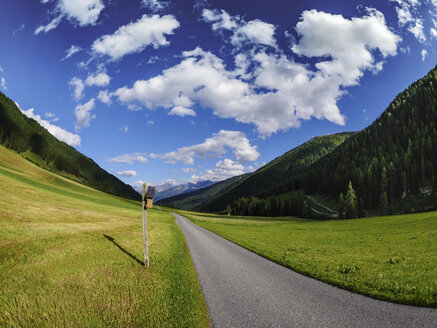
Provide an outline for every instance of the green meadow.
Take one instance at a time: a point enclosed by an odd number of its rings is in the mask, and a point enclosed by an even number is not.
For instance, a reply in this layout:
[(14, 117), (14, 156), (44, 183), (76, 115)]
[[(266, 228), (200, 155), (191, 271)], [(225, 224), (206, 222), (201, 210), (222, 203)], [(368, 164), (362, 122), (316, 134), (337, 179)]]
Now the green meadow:
[[(404, 215), (345, 220), (317, 221), (288, 217), (275, 218), (222, 216), (180, 211), (195, 223), (225, 238), (262, 256), (298, 272), (346, 289), (380, 299), (396, 302), (424, 306), (437, 307), (437, 212), (433, 212)], [(431, 226), (434, 230), (434, 234), (430, 240)]]
[(148, 211), (148, 228), (150, 268), (143, 268), (143, 255), (141, 208), (140, 203), (105, 194), (40, 168), (0, 145), (0, 327), (210, 327), (210, 321), (184, 237), (170, 213), (153, 209)]

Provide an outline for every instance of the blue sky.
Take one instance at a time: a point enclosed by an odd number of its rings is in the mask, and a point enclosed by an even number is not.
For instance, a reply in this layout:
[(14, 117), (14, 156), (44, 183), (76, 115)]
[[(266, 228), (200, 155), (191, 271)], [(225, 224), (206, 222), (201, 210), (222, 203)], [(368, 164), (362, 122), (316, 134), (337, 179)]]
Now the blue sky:
[(253, 170), (314, 136), (362, 129), (379, 116), (395, 96), (437, 64), (437, 1), (402, 0), (388, 1), (272, 1), (80, 0), (2, 0), (0, 6), (0, 90), (17, 102), (26, 115), (37, 120), (53, 134), (93, 159), (105, 169), (134, 186), (143, 181), (151, 183), (218, 180)]

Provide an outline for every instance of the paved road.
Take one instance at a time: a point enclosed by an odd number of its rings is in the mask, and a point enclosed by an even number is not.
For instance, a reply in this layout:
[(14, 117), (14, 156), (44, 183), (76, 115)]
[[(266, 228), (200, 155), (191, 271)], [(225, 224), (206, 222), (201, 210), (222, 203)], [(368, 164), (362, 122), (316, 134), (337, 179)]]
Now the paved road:
[(174, 214), (178, 224), (184, 232), (195, 266), (214, 328), (229, 327), (235, 328), (242, 327), (336, 327), (437, 327), (437, 309), (423, 308), (394, 304), (380, 301), (346, 291), (301, 275), (265, 259), (234, 244), (192, 223), (183, 217)]

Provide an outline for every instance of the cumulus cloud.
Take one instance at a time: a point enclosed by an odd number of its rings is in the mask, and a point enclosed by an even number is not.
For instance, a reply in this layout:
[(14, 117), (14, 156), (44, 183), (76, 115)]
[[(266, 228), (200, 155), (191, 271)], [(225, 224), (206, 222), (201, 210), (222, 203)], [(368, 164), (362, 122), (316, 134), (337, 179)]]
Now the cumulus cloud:
[(132, 154), (126, 154), (111, 158), (108, 159), (108, 162), (116, 164), (132, 164), (135, 162), (146, 163), (148, 160), (145, 153), (134, 153)]
[(216, 163), (215, 168), (207, 170), (203, 172), (199, 175), (191, 175), (191, 181), (195, 183), (201, 181), (211, 180), (212, 181), (220, 181), (236, 176), (241, 175), (247, 172), (247, 169), (241, 164), (235, 162), (230, 159), (225, 159)]
[(192, 173), (196, 172), (196, 170), (192, 168), (182, 168), (182, 172), (187, 173)]
[(91, 111), (94, 110), (95, 106), (95, 99), (93, 98), (86, 103), (77, 105), (74, 112), (76, 117), (75, 130), (78, 131), (90, 125), (91, 120), (96, 118), (96, 114), (91, 114)]
[(247, 22), (243, 21), (239, 16), (234, 17), (230, 16), (225, 10), (217, 10), (203, 9), (202, 14), (203, 19), (207, 22), (212, 23), (212, 28), (214, 31), (229, 30), (233, 32), (231, 39), (231, 43), (236, 46), (240, 46), (245, 43), (248, 43), (266, 45), (276, 47), (276, 41), (274, 37), (275, 30), (275, 26), (257, 19)]
[(173, 115), (185, 117), (183, 116), (196, 116), (196, 114), (194, 110), (189, 108), (186, 108), (182, 106), (176, 106), (167, 114), (169, 115)]
[(156, 13), (166, 8), (169, 4), (169, 2), (160, 0), (142, 0), (143, 6), (155, 13)]
[[(101, 12), (105, 7), (102, 0), (78, 0), (74, 1), (68, 0), (55, 0), (56, 4), (54, 8), (51, 12), (51, 16), (56, 16), (46, 25), (42, 25), (37, 28), (34, 33), (36, 35), (42, 32), (46, 33), (56, 28), (62, 20), (64, 18), (66, 18), (74, 24), (78, 24), (80, 26), (95, 25)], [(43, 1), (43, 3), (47, 3), (50, 1)]]
[(75, 45), (71, 45), (71, 47), (65, 51), (66, 53), (66, 55), (60, 60), (63, 61), (71, 57), (75, 54), (81, 51), (83, 49), (80, 47)]
[(23, 114), (30, 118), (34, 119), (36, 121), (44, 128), (50, 133), (58, 139), (66, 143), (71, 146), (81, 146), (81, 140), (80, 136), (67, 131), (63, 129), (58, 126), (52, 124), (48, 121), (41, 118), (41, 116), (34, 113), (34, 107), (27, 110), (23, 110), (17, 105), (17, 106)]
[(100, 90), (97, 97), (99, 100), (107, 105), (110, 105), (112, 101), (111, 100), (111, 95), (108, 90)]
[(194, 159), (197, 157), (201, 158), (221, 156), (226, 154), (230, 148), (238, 163), (244, 163), (256, 160), (260, 155), (257, 150), (257, 146), (252, 146), (243, 132), (222, 130), (212, 135), (212, 137), (206, 139), (203, 143), (179, 148), (175, 151), (163, 154), (159, 156), (162, 159), (171, 164), (182, 162), (188, 165), (194, 164)]
[(119, 27), (115, 34), (105, 35), (94, 41), (92, 48), (93, 52), (97, 55), (109, 56), (114, 61), (119, 59), (128, 54), (141, 52), (148, 46), (152, 46), (157, 49), (170, 43), (167, 39), (165, 35), (170, 35), (174, 33), (174, 30), (180, 26), (179, 22), (171, 15), (160, 16), (158, 15), (150, 15), (145, 14), (138, 21)]
[(297, 24), (296, 29), (301, 38), (292, 48), (296, 54), (311, 57), (327, 57), (332, 60), (318, 62), (315, 66), (326, 76), (337, 76), (341, 78), (343, 85), (355, 85), (365, 69), (375, 69), (375, 60), (370, 50), (378, 49), (384, 57), (397, 55), (397, 44), (402, 40), (386, 26), (384, 15), (377, 10), (368, 10), (368, 15), (361, 18), (346, 19), (339, 15), (333, 15), (313, 10), (303, 12), (301, 21)]
[(346, 87), (357, 85), (366, 70), (376, 73), (383, 68), (383, 60), (376, 61), (374, 55), (377, 51), (382, 59), (396, 55), (397, 46), (401, 39), (387, 27), (384, 16), (378, 11), (370, 9), (364, 17), (347, 19), (340, 15), (334, 15), (314, 10), (303, 12), (300, 22), (295, 27), (300, 38), (291, 49), (296, 55), (316, 58), (314, 68), (296, 62), (279, 51), (267, 52), (263, 49), (254, 49), (250, 52), (238, 53), (235, 57), (235, 66), (232, 71), (226, 67), (222, 59), (211, 53), (198, 48), (182, 53), (182, 59), (180, 63), (147, 80), (137, 80), (131, 88), (123, 87), (113, 92), (120, 102), (128, 104), (141, 104), (150, 109), (158, 108), (173, 109), (178, 106), (188, 108), (197, 102), (202, 108), (210, 108), (215, 115), (224, 118), (233, 118), (240, 122), (254, 124), (261, 136), (268, 136), (278, 131), (300, 126), (301, 121), (313, 118), (324, 119), (344, 126), (345, 119), (337, 105), (337, 101), (345, 92)]
[(122, 177), (133, 177), (137, 176), (137, 175), (136, 171), (132, 170), (127, 170), (123, 171), (118, 171), (117, 174), (118, 175)]
[(4, 77), (3, 76), (0, 80), (0, 86), (3, 90), (7, 90), (8, 89), (6, 85), (6, 81)]
[(74, 89), (73, 94), (74, 99), (77, 101), (79, 101), (83, 96), (83, 92), (85, 88), (85, 86), (83, 82), (80, 78), (76, 77), (74, 77), (69, 81), (69, 85)]
[(85, 80), (85, 84), (88, 86), (93, 86), (104, 87), (109, 85), (111, 79), (110, 76), (105, 73), (102, 72), (95, 75), (88, 75), (87, 79)]

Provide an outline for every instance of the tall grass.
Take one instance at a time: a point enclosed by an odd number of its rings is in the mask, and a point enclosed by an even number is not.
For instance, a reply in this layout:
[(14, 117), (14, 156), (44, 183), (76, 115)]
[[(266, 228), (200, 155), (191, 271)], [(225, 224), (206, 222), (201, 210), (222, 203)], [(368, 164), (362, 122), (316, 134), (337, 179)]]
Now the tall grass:
[(169, 213), (153, 209), (148, 211), (150, 269), (145, 269), (141, 264), (143, 258), (141, 204), (100, 192), (37, 167), (14, 153), (0, 146), (0, 327), (206, 327), (210, 325), (208, 315), (190, 256), (182, 233)]

